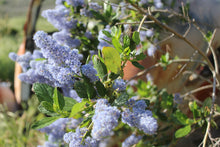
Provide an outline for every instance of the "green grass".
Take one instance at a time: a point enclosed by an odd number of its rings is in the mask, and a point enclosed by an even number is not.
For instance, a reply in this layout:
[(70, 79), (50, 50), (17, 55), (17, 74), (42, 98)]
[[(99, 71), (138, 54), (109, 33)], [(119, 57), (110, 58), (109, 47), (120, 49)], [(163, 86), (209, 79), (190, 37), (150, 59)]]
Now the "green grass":
[[(37, 109), (38, 103), (37, 99), (34, 95), (28, 102), (28, 109), (25, 110), (25, 107), (22, 112), (18, 112), (14, 113), (5, 111), (4, 107), (1, 104), (0, 107), (0, 146), (3, 147), (26, 147), (24, 146), (31, 147), (35, 147), (40, 144), (44, 143), (45, 138), (44, 134), (36, 130), (31, 129), (31, 125), (38, 119), (43, 117), (43, 115), (42, 114), (38, 114)], [(23, 105), (27, 107), (26, 103)]]

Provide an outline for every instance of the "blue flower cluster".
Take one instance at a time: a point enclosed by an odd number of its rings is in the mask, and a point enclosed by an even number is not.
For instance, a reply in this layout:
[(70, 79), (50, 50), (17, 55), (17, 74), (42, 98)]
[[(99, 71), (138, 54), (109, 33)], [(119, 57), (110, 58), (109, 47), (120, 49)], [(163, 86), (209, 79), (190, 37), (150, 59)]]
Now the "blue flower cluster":
[(98, 141), (90, 137), (86, 137), (83, 141), (82, 143), (82, 140), (84, 135), (88, 130), (85, 128), (77, 128), (75, 132), (71, 132), (64, 134), (63, 139), (65, 142), (69, 144), (69, 147), (97, 147), (98, 145)]
[(74, 48), (79, 47), (81, 45), (81, 41), (78, 39), (74, 39), (68, 31), (64, 30), (61, 30), (63, 31), (53, 33), (53, 35), (52, 35), (55, 40), (60, 44), (66, 46), (67, 46), (73, 49)]
[[(71, 50), (69, 47), (58, 44), (53, 38), (42, 31), (38, 31), (34, 36), (34, 39), (36, 44), (40, 49), (41, 47), (41, 52), (37, 52), (35, 51), (32, 56), (30, 56), (27, 60), (26, 54), (22, 56), (22, 60), (13, 53), (10, 54), (11, 58), (17, 58), (14, 60), (21, 62), (25, 61), (26, 65), (30, 69), (23, 73), (18, 76), (21, 80), (32, 84), (36, 82), (45, 83), (46, 83), (52, 86), (63, 87), (72, 87), (72, 86), (74, 82), (74, 75), (79, 74), (80, 72), (81, 63), (79, 57), (78, 50), (74, 49)], [(45, 58), (44, 60), (36, 61), (37, 58)], [(23, 60), (24, 56), (26, 60)]]
[(126, 84), (124, 80), (122, 79), (116, 79), (113, 84), (112, 88), (117, 91), (120, 92), (126, 90)]
[(30, 61), (33, 60), (40, 58), (43, 58), (43, 54), (40, 52), (42, 51), (36, 50), (35, 49), (32, 55), (30, 52), (26, 52), (25, 54), (21, 55), (20, 56), (13, 52), (9, 53), (9, 58), (14, 61), (19, 63), (21, 66), (23, 71), (26, 72), (30, 67)]
[(118, 124), (118, 120), (120, 116), (120, 110), (117, 109), (117, 107), (113, 107), (109, 105), (108, 101), (105, 99), (99, 99), (96, 104), (95, 113), (93, 117), (92, 116), (93, 127), (91, 132), (91, 136), (95, 139), (97, 140), (101, 140), (106, 137), (109, 136), (113, 135), (113, 131), (112, 131)]
[(149, 110), (145, 110), (147, 106), (144, 100), (140, 100), (136, 101), (132, 99), (131, 98), (128, 102), (128, 106), (131, 107), (132, 110), (131, 110), (128, 108), (125, 109), (122, 113), (122, 122), (126, 123), (127, 124), (131, 127), (136, 127), (140, 130), (141, 130), (146, 134), (151, 135), (156, 133), (158, 127), (157, 120), (152, 116), (152, 112)]
[(86, 64), (81, 67), (82, 74), (86, 76), (86, 77), (90, 79), (91, 82), (95, 82), (99, 80), (99, 77), (95, 75), (97, 75), (97, 72), (91, 64)]
[(147, 52), (149, 56), (153, 56), (155, 52), (157, 49), (154, 45), (151, 44), (147, 50)]
[[(61, 118), (57, 120), (48, 126), (40, 129), (38, 130), (45, 133), (48, 135), (48, 142), (46, 142), (44, 143), (51, 144), (57, 146), (61, 141), (62, 143), (63, 136), (66, 132), (66, 128), (69, 122), (73, 123), (72, 119), (66, 118)], [(80, 122), (78, 121), (73, 122), (77, 124), (74, 125), (77, 126)]]
[(47, 21), (51, 23), (53, 26), (59, 30), (70, 30), (76, 28), (77, 22), (79, 21), (75, 20), (69, 16), (70, 12), (70, 10), (61, 4), (55, 7), (55, 9), (51, 9), (45, 10), (42, 12), (42, 16), (47, 19)]
[(80, 14), (87, 17), (93, 17), (93, 14), (91, 10), (98, 12), (98, 11), (102, 10), (102, 5), (101, 7), (98, 3), (94, 2), (90, 2), (88, 3), (89, 7), (89, 8), (84, 7), (84, 8), (80, 10)]
[(137, 136), (134, 134), (131, 135), (127, 138), (126, 139), (122, 144), (122, 147), (130, 147), (138, 143), (142, 138), (142, 136)]

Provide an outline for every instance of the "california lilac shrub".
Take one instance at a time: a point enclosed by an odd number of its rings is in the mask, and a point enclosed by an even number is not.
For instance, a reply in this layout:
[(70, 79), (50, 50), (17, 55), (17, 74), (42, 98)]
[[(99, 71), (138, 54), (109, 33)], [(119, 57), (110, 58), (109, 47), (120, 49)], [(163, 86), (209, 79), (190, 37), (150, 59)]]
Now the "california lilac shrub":
[[(158, 27), (155, 22), (160, 21), (164, 22), (159, 24), (160, 27), (166, 25), (164, 18), (168, 15), (163, 15), (166, 11), (161, 10), (170, 6), (170, 3), (159, 0), (139, 0), (119, 2), (114, 4), (107, 1), (97, 2), (78, 0), (56, 0), (56, 5), (54, 9), (46, 10), (42, 12), (42, 16), (50, 22), (58, 30), (50, 35), (43, 31), (37, 31), (33, 38), (37, 48), (33, 53), (28, 52), (20, 56), (14, 53), (10, 53), (9, 56), (12, 60), (18, 62), (22, 67), (23, 73), (18, 76), (22, 81), (33, 84), (33, 90), (37, 96), (40, 103), (38, 108), (41, 113), (46, 114), (44, 118), (36, 122), (32, 127), (46, 133), (47, 139), (45, 146), (94, 147), (107, 145), (106, 141), (113, 146), (118, 146), (129, 147), (135, 145), (139, 147), (144, 146), (165, 146), (169, 144), (168, 142), (187, 135), (191, 130), (192, 125), (206, 126), (206, 122), (196, 118), (200, 117), (207, 118), (207, 110), (198, 110), (196, 103), (191, 104), (189, 109), (193, 111), (193, 119), (189, 117), (178, 109), (179, 103), (178, 97), (168, 93), (162, 89), (158, 89), (150, 82), (154, 80), (147, 81), (135, 80), (141, 76), (150, 79), (151, 76), (147, 72), (141, 61), (147, 57), (151, 59), (160, 56), (160, 59), (154, 62), (158, 65), (151, 65), (151, 69), (162, 67), (161, 71), (165, 69), (178, 58), (168, 54), (169, 50), (160, 49), (159, 45), (161, 40), (159, 33), (165, 30)], [(124, 77), (126, 73), (125, 68), (128, 64), (132, 65), (132, 70), (141, 72), (127, 80)], [(170, 131), (176, 135), (163, 135)], [(163, 122), (169, 122), (171, 125), (163, 126)], [(183, 130), (177, 130), (180, 126), (184, 126)], [(178, 63), (183, 61), (179, 60)]]

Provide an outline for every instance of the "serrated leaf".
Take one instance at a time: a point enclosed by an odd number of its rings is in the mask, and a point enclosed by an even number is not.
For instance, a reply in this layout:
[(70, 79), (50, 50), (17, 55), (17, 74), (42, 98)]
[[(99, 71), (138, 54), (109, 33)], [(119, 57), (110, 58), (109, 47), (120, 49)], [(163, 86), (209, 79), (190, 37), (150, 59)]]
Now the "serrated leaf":
[(102, 97), (104, 97), (106, 93), (106, 89), (102, 83), (103, 82), (97, 81), (95, 84), (98, 94)]
[(73, 106), (69, 117), (72, 117), (83, 110), (85, 107), (85, 106), (88, 102), (89, 101), (84, 101), (86, 100), (82, 101), (81, 103), (78, 103)]
[(129, 98), (129, 94), (128, 96), (127, 92), (122, 92), (124, 93), (121, 93), (119, 97), (116, 99), (115, 100), (113, 104), (113, 105), (117, 106), (121, 106), (126, 103)]
[(62, 110), (65, 104), (65, 102), (63, 96), (57, 89), (57, 86), (54, 90), (53, 98), (54, 104), (54, 106), (60, 110)]
[(116, 49), (112, 47), (103, 47), (102, 52), (104, 60), (104, 62), (108, 70), (110, 70), (112, 72), (117, 74), (120, 73), (121, 67), (121, 60), (120, 55)]
[(61, 117), (56, 117), (58, 116), (54, 117), (46, 117), (42, 119), (39, 121), (35, 122), (32, 126), (33, 129), (38, 129), (43, 128), (51, 124), (55, 121)]
[(132, 40), (136, 43), (137, 46), (140, 42), (140, 39), (139, 32), (137, 32), (135, 31), (132, 36)]
[(38, 98), (38, 99), (40, 102), (45, 101), (50, 102), (48, 103), (53, 104), (53, 94), (54, 88), (46, 84), (36, 83), (34, 83), (33, 88), (34, 91)]
[[(104, 63), (99, 59), (97, 55), (95, 56), (93, 56), (93, 60), (94, 68), (96, 69), (97, 73), (98, 76), (105, 81), (106, 80), (107, 80), (107, 75), (106, 77), (107, 73), (107, 69)], [(104, 78), (105, 76), (106, 78)]]
[(191, 130), (191, 125), (188, 125), (184, 127), (179, 129), (175, 132), (175, 136), (176, 138), (180, 138), (185, 136), (189, 134)]
[(136, 67), (142, 70), (146, 69), (145, 68), (145, 67), (140, 64), (140, 63), (136, 61), (132, 61), (132, 64)]
[(116, 49), (119, 53), (122, 53), (123, 48), (122, 47), (118, 39), (114, 37), (112, 39), (112, 43)]
[(68, 112), (71, 111), (73, 106), (77, 103), (79, 103), (77, 101), (72, 98), (68, 97), (64, 97), (65, 105), (63, 108), (63, 110), (68, 111)]
[(74, 88), (77, 93), (79, 97), (84, 98), (88, 98), (87, 92), (85, 88), (86, 86), (83, 81), (76, 81), (74, 84)]
[(53, 107), (51, 104), (45, 101), (42, 101), (38, 107), (38, 110), (42, 113), (46, 114), (53, 113), (54, 112)]

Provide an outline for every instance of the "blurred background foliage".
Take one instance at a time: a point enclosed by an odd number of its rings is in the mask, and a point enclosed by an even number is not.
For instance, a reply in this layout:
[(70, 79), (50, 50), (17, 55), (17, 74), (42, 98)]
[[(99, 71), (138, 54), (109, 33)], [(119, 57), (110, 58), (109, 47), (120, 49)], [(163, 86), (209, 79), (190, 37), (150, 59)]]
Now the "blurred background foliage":
[[(0, 72), (0, 82), (6, 81), (11, 83), (11, 89), (13, 89), (14, 71), (14, 67), (15, 63), (7, 57), (10, 52), (18, 52), (19, 47), (23, 40), (23, 27), (25, 23), (26, 19), (26, 15), (28, 11), (28, 7), (31, 0), (0, 0)], [(42, 118), (43, 116), (39, 114), (37, 108), (38, 102), (35, 96), (33, 95), (28, 102), (23, 102), (20, 111), (14, 112), (8, 112), (6, 107), (0, 104), (0, 147), (35, 147), (43, 143), (45, 139), (45, 135), (36, 130), (31, 129), (32, 123), (38, 119)], [(55, 29), (53, 26), (40, 16), (37, 22), (36, 30), (44, 30), (50, 32), (54, 31)], [(54, 0), (47, 0), (43, 2), (41, 11), (50, 8), (54, 8)]]

